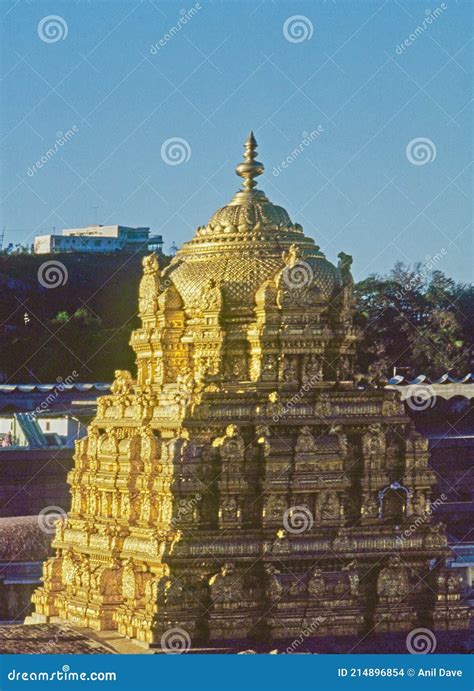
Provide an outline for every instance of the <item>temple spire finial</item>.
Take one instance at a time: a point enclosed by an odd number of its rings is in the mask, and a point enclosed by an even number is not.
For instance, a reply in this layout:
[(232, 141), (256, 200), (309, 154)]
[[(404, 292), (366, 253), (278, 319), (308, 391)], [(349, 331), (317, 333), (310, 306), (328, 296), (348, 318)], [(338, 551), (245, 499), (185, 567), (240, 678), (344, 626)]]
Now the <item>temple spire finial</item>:
[(244, 190), (250, 193), (253, 191), (257, 184), (255, 178), (263, 173), (264, 169), (263, 164), (256, 160), (257, 152), (257, 143), (253, 133), (251, 130), (244, 144), (245, 149), (244, 156), (245, 161), (236, 166), (236, 173), (244, 179), (243, 186)]

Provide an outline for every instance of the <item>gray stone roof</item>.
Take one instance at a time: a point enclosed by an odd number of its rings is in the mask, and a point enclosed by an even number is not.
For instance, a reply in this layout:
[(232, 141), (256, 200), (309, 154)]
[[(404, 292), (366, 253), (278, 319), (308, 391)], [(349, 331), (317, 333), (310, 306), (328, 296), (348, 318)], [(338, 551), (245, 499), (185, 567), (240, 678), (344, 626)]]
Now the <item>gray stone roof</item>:
[(109, 654), (113, 652), (109, 647), (89, 638), (66, 625), (49, 624), (0, 626), (0, 654), (66, 654), (70, 653), (79, 654)]
[(0, 517), (0, 563), (21, 562), (33, 562), (45, 560), (51, 553), (51, 543), (54, 533), (48, 520), (39, 516), (21, 516), (17, 517)]

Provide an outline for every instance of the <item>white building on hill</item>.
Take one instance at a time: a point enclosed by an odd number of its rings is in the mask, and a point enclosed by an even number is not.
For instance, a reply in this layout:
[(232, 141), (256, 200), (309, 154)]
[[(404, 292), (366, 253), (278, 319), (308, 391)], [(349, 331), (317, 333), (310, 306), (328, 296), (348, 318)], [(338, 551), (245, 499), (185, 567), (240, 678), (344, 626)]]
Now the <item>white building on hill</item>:
[(150, 237), (148, 227), (139, 227), (135, 228), (118, 225), (103, 226), (99, 225), (93, 225), (85, 228), (64, 229), (61, 234), (40, 235), (35, 237), (34, 250), (36, 254), (46, 254), (62, 252), (91, 252), (95, 253), (121, 251), (131, 251), (141, 248), (153, 250), (161, 253), (163, 242), (161, 235)]

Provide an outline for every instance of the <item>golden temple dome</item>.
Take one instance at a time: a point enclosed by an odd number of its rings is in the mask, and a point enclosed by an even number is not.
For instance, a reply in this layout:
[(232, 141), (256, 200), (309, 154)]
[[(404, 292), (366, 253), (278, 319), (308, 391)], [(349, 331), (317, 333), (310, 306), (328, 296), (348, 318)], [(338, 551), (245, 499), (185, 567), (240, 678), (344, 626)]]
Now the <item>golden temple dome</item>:
[[(245, 143), (244, 161), (236, 167), (236, 174), (243, 178), (243, 185), (228, 204), (215, 212), (207, 225), (198, 227), (194, 238), (183, 245), (163, 274), (164, 278), (171, 280), (184, 302), (185, 309), (192, 308), (201, 302), (204, 288), (211, 279), (221, 289), (225, 307), (246, 311), (254, 308), (256, 293), (263, 283), (277, 277), (292, 260), (288, 254), (292, 246), (297, 254), (293, 259), (297, 271), (302, 268), (305, 272), (313, 295), (318, 295), (318, 302), (325, 303), (333, 299), (340, 290), (343, 284), (340, 270), (326, 259), (312, 238), (305, 236), (302, 227), (297, 223), (293, 223), (285, 209), (272, 203), (262, 191), (256, 188), (255, 178), (263, 173), (264, 165), (255, 159), (257, 144), (252, 131)], [(289, 258), (285, 264), (285, 252)]]

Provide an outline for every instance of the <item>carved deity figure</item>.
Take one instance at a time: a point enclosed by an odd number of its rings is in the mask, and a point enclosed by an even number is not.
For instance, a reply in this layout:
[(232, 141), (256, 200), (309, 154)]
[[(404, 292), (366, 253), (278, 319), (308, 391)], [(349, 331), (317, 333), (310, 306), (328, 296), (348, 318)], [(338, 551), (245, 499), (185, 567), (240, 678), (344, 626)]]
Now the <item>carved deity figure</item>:
[(210, 278), (205, 285), (202, 297), (202, 305), (203, 309), (208, 310), (220, 310), (222, 303), (222, 297), (221, 290), (217, 283), (215, 279)]
[(387, 565), (380, 571), (377, 581), (377, 593), (380, 598), (396, 601), (403, 600), (406, 595), (410, 592), (410, 586), (407, 571), (400, 557), (396, 556), (390, 558)]
[(322, 381), (322, 366), (320, 358), (314, 354), (310, 354), (304, 358), (303, 367), (303, 372), (302, 376), (303, 380), (308, 380), (315, 383), (318, 381)]
[(145, 522), (150, 520), (151, 510), (151, 493), (148, 491), (144, 491), (141, 496), (142, 499), (140, 509), (140, 516), (141, 520), (145, 521)]
[(164, 595), (166, 603), (172, 605), (179, 605), (183, 600), (185, 596), (185, 589), (183, 584), (179, 578), (175, 577), (167, 580), (164, 590)]
[(290, 542), (285, 530), (279, 529), (273, 542), (271, 549), (274, 554), (287, 554), (290, 550)]
[(346, 527), (341, 527), (337, 532), (332, 544), (333, 549), (338, 551), (351, 550), (355, 548), (356, 544), (355, 540), (349, 536), (349, 529)]
[(305, 453), (312, 452), (316, 451), (317, 447), (315, 439), (309, 426), (304, 426), (299, 433), (297, 439), (296, 443), (295, 448), (296, 453)]
[(307, 585), (308, 593), (313, 597), (322, 597), (325, 592), (325, 582), (322, 573), (321, 569), (315, 567), (308, 582), (308, 587)]
[(414, 495), (411, 503), (412, 507), (413, 513), (420, 516), (424, 514), (426, 509), (426, 501), (425, 496), (423, 492), (417, 491)]
[(247, 370), (246, 362), (246, 358), (243, 354), (241, 355), (233, 355), (227, 358), (227, 363), (226, 372), (229, 377), (236, 379), (245, 379)]
[(287, 266), (292, 267), (301, 259), (302, 255), (300, 247), (293, 243), (287, 251), (283, 251), (282, 256), (282, 260)]
[(267, 354), (263, 356), (262, 376), (275, 374), (278, 362), (277, 356), (273, 354)]
[(349, 564), (345, 565), (342, 570), (348, 572), (349, 583), (350, 589), (350, 593), (352, 597), (357, 597), (359, 594), (359, 584), (360, 580), (357, 568), (357, 564), (355, 560), (352, 560)]
[(158, 305), (158, 299), (160, 276), (158, 261), (155, 253), (144, 257), (142, 261), (143, 271), (143, 276), (140, 282), (139, 289), (139, 311), (142, 317), (152, 316), (156, 313)]
[(430, 524), (428, 527), (428, 531), (424, 541), (424, 546), (431, 548), (443, 547), (447, 545), (447, 538), (445, 534), (445, 528), (446, 526), (442, 523), (438, 523), (434, 524)]
[(322, 519), (327, 520), (337, 518), (339, 515), (340, 507), (340, 503), (338, 497), (334, 492), (324, 494), (320, 501), (321, 508), (320, 509), (320, 514)]
[(331, 415), (332, 408), (331, 404), (331, 400), (329, 396), (325, 393), (321, 393), (321, 394), (316, 401), (314, 411), (317, 416), (324, 419), (327, 416)]
[(284, 496), (272, 494), (267, 498), (265, 506), (265, 514), (268, 519), (281, 521), (285, 512), (287, 508), (287, 501)]
[(194, 381), (192, 371), (189, 367), (185, 367), (178, 373), (176, 381), (178, 390), (181, 397), (186, 398), (191, 395)]
[(451, 571), (448, 575), (446, 579), (446, 589), (449, 594), (458, 594), (462, 591), (463, 581), (462, 576)]
[(289, 382), (298, 382), (298, 367), (296, 359), (293, 357), (285, 357), (283, 364), (283, 377), (284, 381)]
[(163, 496), (161, 500), (160, 506), (161, 512), (161, 517), (160, 515), (161, 522), (166, 523), (170, 522), (172, 517), (172, 499), (168, 496)]
[(130, 600), (134, 600), (136, 593), (136, 584), (135, 573), (134, 569), (133, 560), (129, 558), (124, 563), (122, 570), (122, 594), (125, 599)]
[(364, 518), (374, 518), (378, 517), (379, 513), (379, 504), (374, 496), (370, 496), (365, 499), (362, 507), (363, 513)]
[(220, 454), (223, 461), (227, 464), (233, 461), (241, 461), (243, 458), (245, 449), (245, 445), (242, 437), (235, 425), (227, 425), (225, 436), (215, 442), (217, 446), (220, 446)]
[(349, 380), (351, 375), (352, 368), (351, 366), (351, 362), (350, 358), (346, 355), (341, 355), (339, 359), (338, 368), (338, 380)]
[(231, 496), (223, 499), (222, 504), (222, 519), (227, 522), (234, 522), (237, 518), (238, 506), (237, 502), (235, 498)]
[(235, 570), (233, 564), (226, 563), (221, 567), (220, 572), (211, 577), (209, 582), (211, 597), (214, 604), (237, 602), (242, 599), (242, 583), (240, 579), (235, 577)]
[(273, 565), (269, 564), (265, 566), (265, 570), (269, 578), (268, 593), (269, 599), (274, 602), (280, 600), (282, 594), (284, 589), (279, 577), (280, 573)]

